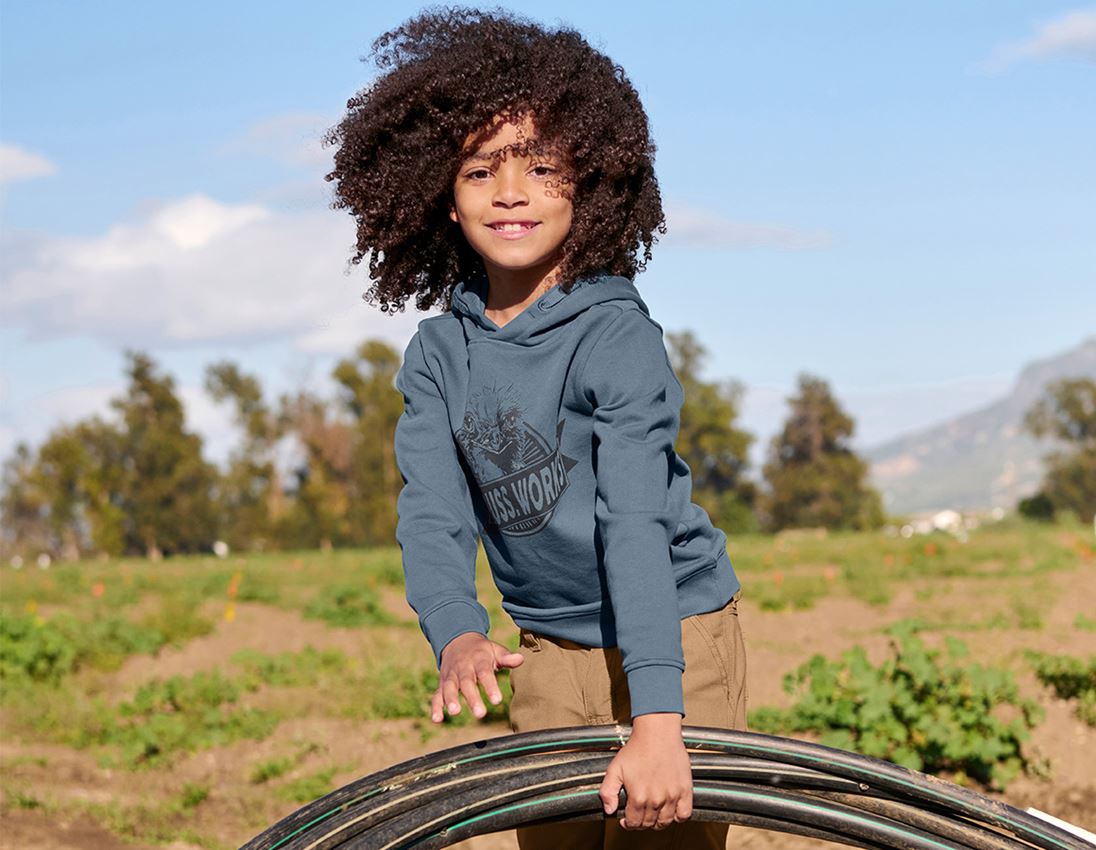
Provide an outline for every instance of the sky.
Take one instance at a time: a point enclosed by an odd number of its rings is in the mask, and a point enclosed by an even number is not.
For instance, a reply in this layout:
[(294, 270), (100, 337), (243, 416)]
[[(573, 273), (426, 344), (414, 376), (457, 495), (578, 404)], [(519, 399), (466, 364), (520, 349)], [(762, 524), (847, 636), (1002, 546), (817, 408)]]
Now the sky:
[[(888, 4), (869, 2), (501, 3), (548, 26), (572, 26), (624, 68), (649, 113), (668, 228), (636, 285), (665, 332), (691, 330), (708, 351), (703, 377), (744, 385), (740, 425), (757, 434), (753, 458), (759, 463), (802, 371), (824, 377), (858, 424), (854, 444), (864, 449), (978, 407), (1006, 393), (1023, 365), (1075, 347), (1096, 327), (1096, 5), (1006, 0)], [(367, 338), (380, 338), (402, 350), (424, 313), (385, 314), (361, 301), (366, 271), (348, 264), (355, 235), (348, 213), (330, 209), (331, 150), (319, 140), (376, 72), (365, 61), (373, 39), (426, 7), (406, 2), (61, 3), (0, 1), (0, 460), (21, 440), (35, 447), (59, 424), (109, 412), (109, 400), (124, 390), (124, 351), (139, 348), (175, 377), (192, 427), (205, 437), (208, 458), (223, 460), (236, 438), (228, 410), (216, 406), (201, 389), (206, 366), (227, 358), (261, 378), (269, 398), (302, 387), (329, 393), (331, 367)]]

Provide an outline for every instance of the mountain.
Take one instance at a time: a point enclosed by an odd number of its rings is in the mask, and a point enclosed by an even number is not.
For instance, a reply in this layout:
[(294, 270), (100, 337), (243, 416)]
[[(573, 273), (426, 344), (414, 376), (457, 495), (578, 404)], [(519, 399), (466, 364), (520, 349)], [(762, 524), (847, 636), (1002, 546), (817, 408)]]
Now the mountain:
[(984, 407), (922, 431), (893, 440), (865, 451), (874, 484), (883, 493), (885, 507), (892, 513), (908, 513), (946, 509), (968, 510), (1014, 507), (1019, 499), (1036, 491), (1043, 474), (1042, 457), (1056, 447), (1052, 441), (1037, 441), (1021, 430), (1025, 412), (1044, 395), (1047, 383), (1064, 378), (1087, 377), (1096, 379), (1096, 335), (1063, 354), (1026, 365), (1007, 396)]

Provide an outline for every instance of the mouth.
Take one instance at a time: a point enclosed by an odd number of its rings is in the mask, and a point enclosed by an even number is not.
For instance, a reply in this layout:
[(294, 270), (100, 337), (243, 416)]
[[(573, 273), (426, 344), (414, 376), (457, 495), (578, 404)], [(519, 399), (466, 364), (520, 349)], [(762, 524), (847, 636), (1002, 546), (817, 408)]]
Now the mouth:
[(532, 221), (500, 221), (491, 223), (486, 226), (497, 232), (506, 233), (518, 233), (530, 230), (537, 226), (540, 222)]

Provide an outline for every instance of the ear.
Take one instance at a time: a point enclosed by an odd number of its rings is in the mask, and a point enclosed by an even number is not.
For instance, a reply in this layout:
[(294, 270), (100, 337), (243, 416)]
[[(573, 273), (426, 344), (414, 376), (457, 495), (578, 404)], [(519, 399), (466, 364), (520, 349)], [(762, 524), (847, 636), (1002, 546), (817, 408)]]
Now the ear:
[(449, 216), (452, 221), (459, 224), (459, 217), (454, 206), (450, 205), (449, 210)]

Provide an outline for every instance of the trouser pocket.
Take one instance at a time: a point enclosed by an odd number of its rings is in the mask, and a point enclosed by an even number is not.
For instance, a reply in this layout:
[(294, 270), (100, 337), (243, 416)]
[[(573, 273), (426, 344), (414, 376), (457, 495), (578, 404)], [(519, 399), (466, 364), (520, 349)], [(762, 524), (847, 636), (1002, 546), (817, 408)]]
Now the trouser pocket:
[(686, 618), (683, 622), (683, 644), (686, 666), (683, 682), (685, 693), (686, 724), (735, 729), (745, 729), (745, 655), (737, 611), (738, 595), (720, 609)]

